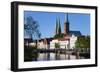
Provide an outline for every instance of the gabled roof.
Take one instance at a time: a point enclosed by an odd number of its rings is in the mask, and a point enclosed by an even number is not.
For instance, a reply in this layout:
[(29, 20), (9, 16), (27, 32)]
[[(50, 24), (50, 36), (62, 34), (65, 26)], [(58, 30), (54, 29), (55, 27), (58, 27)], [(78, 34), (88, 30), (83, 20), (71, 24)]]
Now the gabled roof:
[(30, 38), (24, 38), (24, 42), (32, 42), (32, 39)]
[(69, 35), (73, 36), (71, 35), (80, 36), (81, 36), (81, 32), (79, 31), (69, 31)]

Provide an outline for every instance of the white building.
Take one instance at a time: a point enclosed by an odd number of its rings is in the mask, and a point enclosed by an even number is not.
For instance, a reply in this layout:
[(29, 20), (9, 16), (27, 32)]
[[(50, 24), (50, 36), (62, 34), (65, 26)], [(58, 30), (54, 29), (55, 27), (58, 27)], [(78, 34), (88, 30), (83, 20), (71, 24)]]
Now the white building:
[(75, 47), (75, 43), (77, 39), (77, 37), (73, 35), (74, 36), (72, 36), (68, 38), (56, 39), (55, 39), (50, 42), (50, 49), (54, 49), (55, 47), (55, 43), (59, 43), (60, 47), (61, 48), (66, 49), (64, 48), (69, 49), (67, 48), (73, 49)]

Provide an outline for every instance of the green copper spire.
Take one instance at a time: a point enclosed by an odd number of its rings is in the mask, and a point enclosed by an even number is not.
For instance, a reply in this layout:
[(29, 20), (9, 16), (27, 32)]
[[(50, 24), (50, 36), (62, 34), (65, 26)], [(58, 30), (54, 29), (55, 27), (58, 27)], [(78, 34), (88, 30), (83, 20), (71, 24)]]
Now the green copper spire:
[(56, 18), (56, 23), (55, 30), (55, 34), (58, 34), (58, 20)]
[(58, 34), (61, 34), (61, 29), (60, 18), (58, 20)]
[(61, 34), (61, 29), (60, 18), (57, 17), (56, 21), (55, 32), (55, 36), (57, 34)]

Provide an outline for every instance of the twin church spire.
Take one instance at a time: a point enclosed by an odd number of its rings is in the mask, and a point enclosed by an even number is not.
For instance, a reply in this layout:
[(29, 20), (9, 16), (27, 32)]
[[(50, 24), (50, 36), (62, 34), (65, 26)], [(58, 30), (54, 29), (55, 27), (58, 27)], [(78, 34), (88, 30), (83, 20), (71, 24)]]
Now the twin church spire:
[[(64, 28), (64, 34), (68, 35), (69, 33), (69, 24), (68, 15), (69, 14), (65, 15)], [(56, 21), (56, 25), (55, 32), (55, 36), (57, 34), (61, 34), (62, 32), (61, 31), (61, 27), (60, 18), (57, 18)]]
[(56, 25), (55, 34), (61, 34), (61, 29), (60, 18), (57, 18), (56, 21)]

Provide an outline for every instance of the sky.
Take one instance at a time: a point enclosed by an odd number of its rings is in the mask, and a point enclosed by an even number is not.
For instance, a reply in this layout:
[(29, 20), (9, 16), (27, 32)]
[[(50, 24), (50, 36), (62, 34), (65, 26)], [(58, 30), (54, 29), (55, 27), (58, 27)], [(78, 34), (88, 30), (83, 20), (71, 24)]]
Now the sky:
[[(60, 18), (61, 26), (62, 34), (64, 31), (64, 25), (65, 17), (67, 13), (63, 13), (59, 12), (61, 13), (57, 12), (40, 12), (28, 11), (24, 11), (24, 22), (25, 22), (27, 17), (31, 16), (34, 20), (38, 22), (39, 26), (39, 31), (40, 31), (42, 35), (41, 34), (41, 38), (46, 38), (53, 37), (55, 33), (55, 29), (56, 21), (57, 18)], [(79, 31), (83, 34), (81, 35), (90, 35), (90, 14), (76, 13), (68, 13), (69, 27), (70, 31)], [(29, 35), (24, 35), (27, 36)]]

